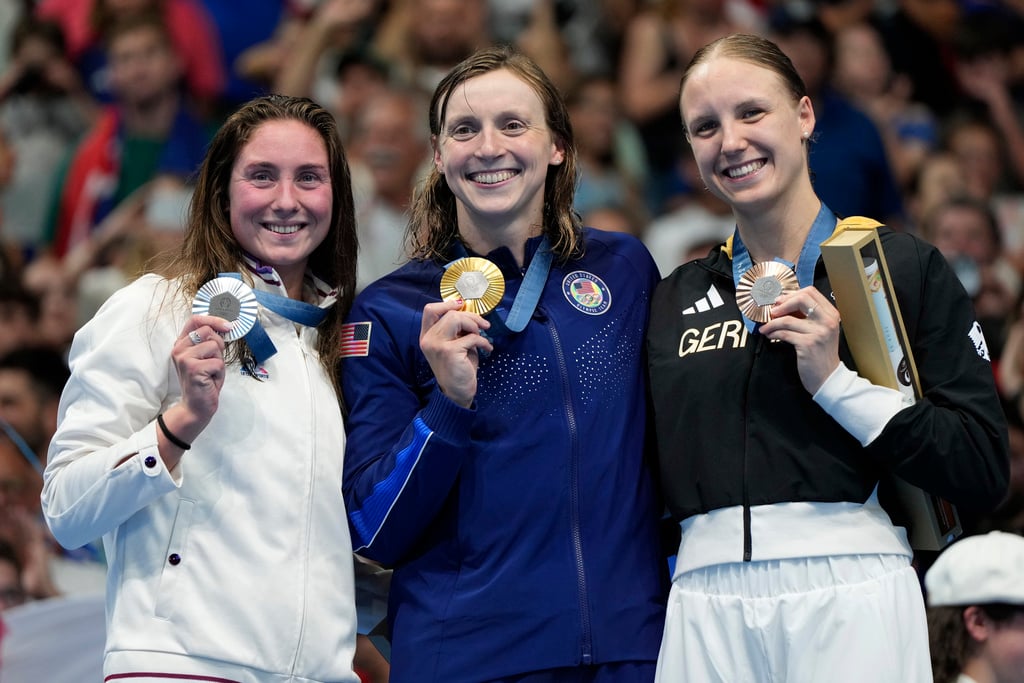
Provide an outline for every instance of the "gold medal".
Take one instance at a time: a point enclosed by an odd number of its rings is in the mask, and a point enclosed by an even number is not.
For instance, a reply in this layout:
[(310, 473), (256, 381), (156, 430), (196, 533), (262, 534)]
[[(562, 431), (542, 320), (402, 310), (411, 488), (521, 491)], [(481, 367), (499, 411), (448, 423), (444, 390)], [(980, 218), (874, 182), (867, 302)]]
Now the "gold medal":
[(792, 269), (785, 265), (776, 261), (770, 261), (754, 265), (741, 276), (737, 288), (737, 304), (743, 314), (751, 320), (762, 324), (772, 319), (771, 308), (783, 292), (791, 292), (799, 289), (799, 283)]
[(505, 287), (504, 278), (496, 265), (486, 259), (477, 257), (464, 257), (449, 264), (441, 278), (440, 287), (441, 298), (445, 301), (460, 299), (464, 301), (464, 310), (482, 315), (486, 315), (500, 303)]

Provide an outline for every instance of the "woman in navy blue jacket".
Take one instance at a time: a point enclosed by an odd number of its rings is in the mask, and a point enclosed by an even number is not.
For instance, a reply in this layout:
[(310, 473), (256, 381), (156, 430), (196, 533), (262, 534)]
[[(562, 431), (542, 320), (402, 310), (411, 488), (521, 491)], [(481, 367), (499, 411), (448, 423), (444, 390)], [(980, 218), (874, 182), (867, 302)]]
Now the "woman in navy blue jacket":
[[(429, 107), (435, 166), (415, 203), (410, 229), (412, 262), (368, 287), (358, 298), (348, 323), (342, 378), (349, 415), (344, 487), (358, 552), (395, 569), (391, 590), (392, 682), (575, 681), (627, 683), (652, 680), (662, 626), (665, 584), (656, 531), (659, 513), (645, 461), (646, 421), (642, 344), (657, 267), (636, 238), (582, 228), (571, 209), (576, 175), (576, 153), (565, 106), (547, 77), (530, 60), (504, 47), (483, 50), (453, 69), (439, 84)], [(476, 278), (492, 273), (484, 292), (463, 284), (442, 301), (443, 276), (471, 265)], [(478, 271), (466, 257), (486, 257), (493, 265)], [(498, 307), (484, 315), (489, 297)]]

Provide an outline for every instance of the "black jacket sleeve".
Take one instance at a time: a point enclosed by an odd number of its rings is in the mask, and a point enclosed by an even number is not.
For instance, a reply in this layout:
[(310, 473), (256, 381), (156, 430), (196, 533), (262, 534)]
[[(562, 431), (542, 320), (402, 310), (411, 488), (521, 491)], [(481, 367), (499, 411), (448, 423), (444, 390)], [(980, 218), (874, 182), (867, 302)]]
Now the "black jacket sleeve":
[(970, 511), (989, 511), (1000, 503), (1007, 491), (1009, 468), (1007, 429), (987, 349), (969, 297), (938, 249), (909, 235), (883, 230), (880, 235), (920, 380), (923, 398), (894, 416), (867, 451), (900, 478)]

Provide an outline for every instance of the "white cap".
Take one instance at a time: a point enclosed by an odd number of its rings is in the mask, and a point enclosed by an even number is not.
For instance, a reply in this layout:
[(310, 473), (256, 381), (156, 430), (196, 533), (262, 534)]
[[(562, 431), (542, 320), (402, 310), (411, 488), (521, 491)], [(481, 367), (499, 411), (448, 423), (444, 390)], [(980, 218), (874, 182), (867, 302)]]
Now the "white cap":
[(999, 531), (993, 531), (987, 534), (967, 537), (953, 544), (942, 552), (926, 574), (925, 581), (929, 606), (960, 606), (999, 603), (1024, 605), (1024, 537)]

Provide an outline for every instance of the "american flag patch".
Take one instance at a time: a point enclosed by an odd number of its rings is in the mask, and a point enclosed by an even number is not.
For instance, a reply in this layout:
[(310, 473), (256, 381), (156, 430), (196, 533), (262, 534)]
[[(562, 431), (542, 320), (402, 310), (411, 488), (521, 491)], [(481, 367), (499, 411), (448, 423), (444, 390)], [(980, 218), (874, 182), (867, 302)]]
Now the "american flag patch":
[(369, 345), (372, 322), (358, 322), (356, 323), (347, 323), (342, 326), (341, 335), (341, 358), (349, 357), (368, 356), (369, 350)]

